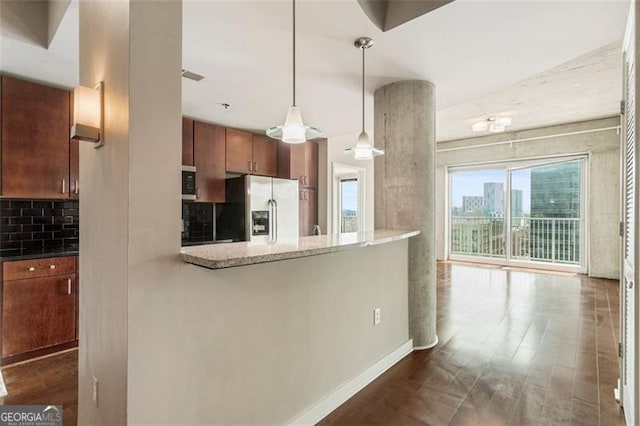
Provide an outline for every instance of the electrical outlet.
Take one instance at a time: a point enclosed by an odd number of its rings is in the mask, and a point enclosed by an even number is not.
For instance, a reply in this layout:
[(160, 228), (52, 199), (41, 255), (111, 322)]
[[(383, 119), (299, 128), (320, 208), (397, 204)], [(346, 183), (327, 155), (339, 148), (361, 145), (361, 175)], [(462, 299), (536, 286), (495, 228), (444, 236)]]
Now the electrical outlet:
[(380, 308), (376, 308), (375, 310), (374, 308), (374, 325), (376, 325), (380, 324), (381, 318), (381, 312)]
[(93, 380), (93, 394), (92, 396), (95, 407), (98, 407), (98, 394), (99, 396), (98, 390), (98, 386), (99, 382), (97, 378), (98, 377), (92, 376)]

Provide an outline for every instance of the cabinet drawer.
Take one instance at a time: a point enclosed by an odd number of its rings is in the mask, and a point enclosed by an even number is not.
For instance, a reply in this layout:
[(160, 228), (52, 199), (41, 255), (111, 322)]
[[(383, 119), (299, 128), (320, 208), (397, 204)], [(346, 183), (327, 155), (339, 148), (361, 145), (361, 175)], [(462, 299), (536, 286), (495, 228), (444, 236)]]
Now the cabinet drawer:
[(75, 274), (76, 270), (75, 264), (76, 256), (61, 257), (26, 260), (3, 262), (3, 280), (7, 281), (40, 277), (70, 274)]

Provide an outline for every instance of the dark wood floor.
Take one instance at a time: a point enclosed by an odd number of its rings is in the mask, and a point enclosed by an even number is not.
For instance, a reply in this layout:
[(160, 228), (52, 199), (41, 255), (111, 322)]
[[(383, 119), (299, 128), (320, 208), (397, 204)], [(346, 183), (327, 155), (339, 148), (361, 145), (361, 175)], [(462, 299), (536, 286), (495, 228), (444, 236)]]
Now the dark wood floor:
[[(412, 353), (322, 421), (323, 425), (507, 425), (621, 425), (625, 422), (612, 394), (618, 375), (617, 353), (618, 329), (618, 282), (585, 277), (447, 264), (439, 264), (438, 269), (438, 335), (441, 342), (435, 349)], [(65, 425), (75, 425), (77, 417), (77, 350), (56, 356), (2, 369), (9, 395), (4, 398), (4, 404), (63, 404)]]
[(63, 405), (63, 425), (77, 425), (78, 373), (78, 350), (72, 350), (61, 354), (3, 368), (2, 373), (8, 393), (2, 400), (2, 405)]
[(593, 279), (586, 277), (477, 267), (444, 263), (438, 265), (438, 334), (440, 342), (434, 349), (412, 353), (324, 419), (322, 425), (574, 425), (624, 425), (623, 417), (613, 395), (618, 376), (617, 346), (619, 305), (617, 281)]

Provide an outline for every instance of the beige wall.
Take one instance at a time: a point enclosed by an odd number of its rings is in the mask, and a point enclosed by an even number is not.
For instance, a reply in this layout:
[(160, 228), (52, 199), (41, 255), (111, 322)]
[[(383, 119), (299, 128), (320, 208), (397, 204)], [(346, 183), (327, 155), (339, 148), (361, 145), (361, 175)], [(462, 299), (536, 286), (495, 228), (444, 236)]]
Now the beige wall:
[[(587, 226), (590, 245), (588, 257), (588, 271), (590, 276), (619, 279), (620, 247), (620, 240), (618, 236), (618, 225), (620, 218), (620, 137), (616, 130), (555, 137), (539, 140), (446, 152), (439, 151), (437, 157), (437, 233), (436, 238), (438, 259), (444, 259), (446, 255), (445, 222), (447, 211), (447, 198), (446, 168), (452, 166), (478, 164), (500, 161), (508, 161), (574, 154), (588, 154), (588, 184), (587, 193), (588, 221)], [(611, 118), (523, 131), (471, 139), (437, 143), (437, 149), (441, 150), (455, 147), (479, 145), (510, 140), (585, 131), (602, 128), (619, 126), (619, 117)]]
[[(408, 340), (407, 283), (407, 240), (384, 245), (298, 259), (215, 271), (182, 263), (174, 257), (154, 283), (149, 284), (137, 303), (132, 301), (130, 322), (129, 389), (129, 422), (150, 423), (282, 424), (294, 418), (314, 403), (404, 343)], [(373, 327), (373, 310), (376, 306), (381, 308), (382, 324)]]
[[(320, 144), (319, 155), (319, 190), (318, 194), (319, 204), (319, 221), (322, 228), (323, 232), (334, 233), (332, 197), (333, 186), (332, 173), (332, 162), (364, 168), (365, 182), (364, 192), (365, 196), (365, 231), (374, 230), (374, 164), (373, 160), (364, 161), (358, 160), (354, 160), (352, 156), (348, 156), (343, 153), (344, 149), (354, 146), (357, 140), (358, 134), (354, 134), (329, 138), (324, 142)], [(370, 131), (371, 141), (373, 137)]]
[[(407, 285), (407, 241), (299, 259), (214, 271), (183, 263), (179, 257), (180, 226), (181, 94), (181, 9), (179, 1), (149, 2), (88, 2), (81, 2), (81, 79), (86, 86), (103, 79), (106, 87), (106, 146), (97, 150), (83, 142), (81, 151), (82, 215), (80, 253), (81, 299), (80, 303), (79, 424), (240, 423), (285, 423), (408, 340)], [(92, 402), (92, 375), (99, 379), (99, 407)], [(382, 323), (374, 328), (372, 318), (374, 308), (381, 307)]]
[[(81, 1), (80, 7), (80, 83), (91, 88), (100, 80), (105, 80), (105, 146), (97, 150), (89, 143), (80, 142), (80, 208), (82, 215), (80, 226), (80, 279), (79, 424), (120, 424), (126, 421), (127, 318), (129, 270), (128, 263), (129, 237), (129, 151), (130, 113), (129, 90), (130, 86), (129, 63), (129, 2), (105, 2)], [(95, 407), (92, 398), (92, 375), (99, 379), (99, 407)]]

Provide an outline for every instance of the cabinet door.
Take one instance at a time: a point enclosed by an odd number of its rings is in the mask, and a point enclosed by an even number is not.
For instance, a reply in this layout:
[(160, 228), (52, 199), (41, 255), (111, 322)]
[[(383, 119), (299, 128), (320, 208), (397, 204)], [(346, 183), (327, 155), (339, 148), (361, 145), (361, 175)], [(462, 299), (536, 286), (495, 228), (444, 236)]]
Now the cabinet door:
[(69, 197), (69, 124), (70, 92), (3, 76), (2, 85), (2, 195), (9, 197), (23, 197), (56, 199)]
[(79, 140), (71, 139), (69, 143), (69, 195), (71, 199), (79, 199), (80, 186), (79, 177)]
[(194, 120), (187, 118), (182, 118), (182, 165), (194, 166)]
[(299, 236), (307, 236), (312, 235), (313, 226), (318, 223), (317, 190), (303, 187), (301, 185), (300, 190), (299, 225)]
[[(69, 195), (71, 199), (79, 199), (80, 184), (79, 179), (79, 140), (69, 138)], [(70, 120), (69, 127), (70, 129), (73, 122), (73, 96), (70, 94)]]
[(196, 169), (196, 200), (202, 202), (225, 202), (225, 128), (210, 124), (198, 122), (194, 122), (194, 162)]
[(253, 174), (275, 177), (277, 176), (277, 142), (274, 140), (266, 136), (257, 135), (253, 135)]
[(307, 204), (308, 195), (307, 190), (303, 186), (299, 186), (299, 237), (310, 235), (308, 231), (308, 202)]
[(248, 174), (253, 172), (253, 135), (247, 132), (226, 128), (226, 171), (228, 172)]
[(22, 280), (8, 281), (3, 282), (2, 343), (2, 356), (5, 357), (68, 342), (75, 341), (76, 329), (75, 321), (76, 315), (75, 275), (57, 276)]
[(307, 194), (306, 198), (307, 206), (307, 225), (308, 235), (312, 235), (312, 230), (313, 226), (318, 224), (318, 208), (317, 189), (307, 189)]
[(305, 149), (304, 157), (305, 165), (305, 180), (304, 185), (310, 188), (317, 188), (318, 178), (318, 145), (313, 142), (306, 142), (304, 147)]

